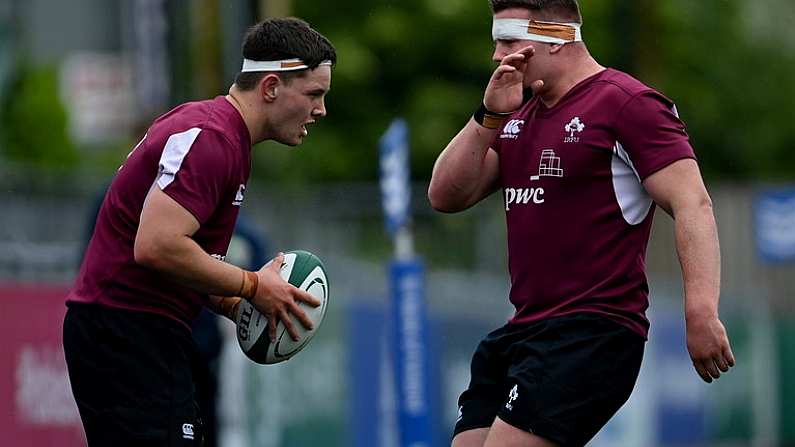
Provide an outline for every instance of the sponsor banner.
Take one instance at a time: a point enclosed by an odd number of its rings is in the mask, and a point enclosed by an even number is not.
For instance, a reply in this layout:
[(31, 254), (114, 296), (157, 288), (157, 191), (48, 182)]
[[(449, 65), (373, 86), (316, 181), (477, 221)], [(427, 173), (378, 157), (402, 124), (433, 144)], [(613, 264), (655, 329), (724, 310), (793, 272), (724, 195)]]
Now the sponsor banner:
[(0, 301), (3, 311), (0, 315), (0, 337), (3, 347), (0, 351), (0, 435), (0, 444), (7, 445), (5, 441), (13, 440), (13, 445), (55, 445), (67, 447), (85, 445), (83, 433), (77, 408), (72, 395), (62, 348), (62, 326), (66, 308), (63, 302), (67, 292), (67, 287), (0, 284)]
[(395, 119), (379, 141), (380, 151), (380, 182), (385, 223), (386, 227), (390, 234), (395, 235), (399, 229), (405, 226), (409, 217), (410, 194), (411, 194), (409, 179), (409, 166), (408, 127), (405, 121), (401, 119)]
[(392, 263), (390, 274), (390, 288), (392, 296), (390, 313), (392, 320), (392, 358), (395, 377), (398, 420), (401, 447), (429, 447), (432, 443), (430, 383), (430, 359), (427, 345), (429, 340), (428, 321), (424, 292), (424, 278), (423, 267), (418, 261), (396, 261)]
[[(348, 309), (346, 318), (349, 323), (347, 335), (347, 348), (350, 353), (348, 366), (350, 414), (349, 429), (352, 439), (348, 445), (355, 447), (389, 447), (408, 446), (405, 434), (401, 437), (407, 425), (398, 426), (399, 421), (396, 394), (394, 362), (390, 350), (388, 329), (394, 316), (392, 309), (376, 304), (379, 300), (371, 298), (354, 301)], [(426, 371), (429, 393), (425, 399), (428, 417), (428, 437), (430, 444), (415, 444), (438, 446), (449, 445), (452, 428), (455, 422), (458, 396), (468, 382), (470, 352), (478, 341), (471, 335), (486, 332), (486, 328), (473, 332), (473, 327), (479, 328), (477, 322), (441, 319), (436, 317), (428, 324), (425, 343), (426, 358), (437, 360), (429, 363)], [(438, 368), (443, 355), (447, 362), (443, 372)], [(446, 349), (441, 349), (443, 344), (447, 344)]]
[(124, 57), (111, 53), (81, 51), (65, 54), (60, 73), (60, 90), (63, 102), (69, 115), (70, 134), (77, 143), (87, 145), (100, 145), (117, 141), (119, 137), (132, 134), (135, 121), (135, 97), (133, 73), (133, 64)]
[(754, 216), (755, 236), (758, 254), (763, 261), (770, 263), (790, 263), (795, 262), (795, 225), (795, 187), (764, 191), (757, 195), (754, 208)]

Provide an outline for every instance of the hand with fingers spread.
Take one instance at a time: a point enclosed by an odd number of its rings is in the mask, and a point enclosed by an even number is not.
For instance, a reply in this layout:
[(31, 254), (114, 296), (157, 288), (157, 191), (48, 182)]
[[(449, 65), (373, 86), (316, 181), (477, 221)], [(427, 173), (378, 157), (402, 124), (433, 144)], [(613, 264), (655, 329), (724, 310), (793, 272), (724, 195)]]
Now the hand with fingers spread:
[[(533, 56), (535, 51), (533, 46), (528, 46), (518, 51), (505, 56), (492, 75), (484, 95), (484, 105), (488, 110), (498, 113), (505, 113), (512, 112), (522, 106), (524, 88), (525, 74), (528, 62)], [(537, 93), (544, 84), (542, 80), (534, 80), (530, 86)]]
[(280, 320), (294, 341), (298, 341), (299, 337), (292, 316), (309, 331), (313, 328), (313, 323), (300, 307), (298, 303), (305, 303), (313, 307), (317, 307), (321, 304), (317, 299), (307, 292), (298, 288), (284, 280), (280, 275), (280, 270), (284, 260), (284, 253), (279, 253), (275, 258), (264, 266), (256, 273), (258, 277), (258, 283), (256, 291), (250, 301), (255, 308), (267, 318), (269, 337), (275, 342), (277, 325)]
[(730, 346), (726, 330), (720, 320), (716, 317), (687, 318), (687, 347), (695, 368), (699, 375), (705, 382), (710, 383), (735, 365), (735, 359)]

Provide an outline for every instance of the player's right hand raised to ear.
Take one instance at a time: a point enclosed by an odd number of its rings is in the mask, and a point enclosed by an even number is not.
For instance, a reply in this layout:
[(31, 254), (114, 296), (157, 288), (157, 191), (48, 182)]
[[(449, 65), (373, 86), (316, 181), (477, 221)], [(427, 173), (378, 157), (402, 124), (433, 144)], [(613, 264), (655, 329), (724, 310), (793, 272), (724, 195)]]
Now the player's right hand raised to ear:
[[(515, 111), (522, 105), (526, 70), (528, 62), (533, 56), (535, 52), (534, 46), (530, 45), (504, 57), (493, 73), (484, 94), (484, 104), (488, 110), (499, 113), (506, 113)], [(543, 80), (534, 80), (531, 86), (535, 92), (543, 86)]]
[(298, 288), (284, 280), (280, 275), (280, 271), (284, 262), (284, 253), (279, 253), (274, 259), (262, 267), (257, 273), (259, 281), (256, 293), (250, 301), (258, 311), (265, 315), (268, 320), (268, 329), (271, 340), (275, 340), (277, 324), (280, 320), (294, 341), (300, 338), (290, 315), (294, 315), (297, 320), (309, 331), (313, 328), (312, 322), (303, 310), (298, 305), (302, 302), (316, 308), (321, 304), (317, 299), (307, 292)]

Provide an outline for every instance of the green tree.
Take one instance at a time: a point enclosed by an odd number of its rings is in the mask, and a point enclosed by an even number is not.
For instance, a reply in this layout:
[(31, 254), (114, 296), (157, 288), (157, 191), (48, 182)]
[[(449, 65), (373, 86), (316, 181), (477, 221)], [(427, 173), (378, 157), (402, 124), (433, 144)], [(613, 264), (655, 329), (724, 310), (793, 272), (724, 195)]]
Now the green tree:
[(665, 38), (655, 49), (659, 59), (656, 76), (662, 89), (676, 100), (683, 118), (687, 123), (702, 166), (709, 176), (736, 179), (795, 179), (795, 134), (788, 115), (795, 102), (795, 51), (784, 43), (788, 32), (792, 43), (793, 30), (781, 26), (775, 40), (765, 40), (754, 33), (749, 13), (754, 10), (767, 11), (769, 20), (785, 9), (771, 8), (777, 1), (749, 2), (718, 0), (699, 1), (673, 0), (655, 3), (662, 27), (656, 34)]
[(51, 67), (35, 68), (23, 65), (10, 85), (8, 91), (3, 97), (2, 112), (0, 112), (0, 136), (2, 142), (0, 149), (7, 158), (22, 162), (54, 167), (73, 167), (78, 161), (78, 154), (68, 135), (68, 124), (67, 115), (59, 96), (56, 70)]
[[(429, 179), (434, 158), (466, 121), (479, 102), (494, 64), (490, 60), (493, 47), (490, 37), (491, 15), (486, 0), (375, 0), (365, 3), (349, 0), (322, 3), (308, 0), (293, 0), (293, 13), (306, 19), (334, 42), (340, 55), (328, 101), (329, 116), (319, 124), (296, 154), (273, 148), (257, 152), (257, 173), (300, 182), (308, 178), (316, 180), (372, 180), (377, 178), (377, 140), (394, 116), (404, 116), (411, 126), (412, 168), (415, 179)], [(593, 54), (606, 65), (629, 72), (673, 99), (686, 123), (703, 170), (708, 177), (726, 179), (795, 179), (795, 133), (787, 115), (795, 99), (795, 34), (786, 24), (787, 0), (763, 0), (754, 3), (735, 0), (672, 0), (664, 2), (649, 0), (596, 0), (581, 2), (585, 19), (584, 36)], [(771, 22), (780, 24), (769, 32)]]

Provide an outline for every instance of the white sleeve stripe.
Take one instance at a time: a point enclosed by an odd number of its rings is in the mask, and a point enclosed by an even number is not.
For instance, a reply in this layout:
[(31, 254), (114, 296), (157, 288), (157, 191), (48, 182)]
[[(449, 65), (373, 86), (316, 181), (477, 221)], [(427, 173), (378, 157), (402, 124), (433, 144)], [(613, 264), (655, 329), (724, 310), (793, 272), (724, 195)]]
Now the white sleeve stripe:
[(640, 177), (632, 162), (628, 153), (618, 140), (614, 145), (613, 158), (611, 164), (612, 179), (615, 196), (624, 219), (629, 225), (636, 225), (642, 222), (646, 217), (651, 209), (652, 201), (642, 184)]
[(640, 182), (640, 176), (635, 167), (629, 155), (621, 143), (617, 141), (614, 147), (614, 152), (619, 158), (625, 162), (635, 175)]
[(192, 128), (186, 131), (172, 135), (168, 138), (159, 162), (159, 170), (157, 178), (157, 183), (161, 190), (166, 188), (174, 179), (181, 167), (183, 161), (201, 131), (201, 128)]

